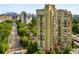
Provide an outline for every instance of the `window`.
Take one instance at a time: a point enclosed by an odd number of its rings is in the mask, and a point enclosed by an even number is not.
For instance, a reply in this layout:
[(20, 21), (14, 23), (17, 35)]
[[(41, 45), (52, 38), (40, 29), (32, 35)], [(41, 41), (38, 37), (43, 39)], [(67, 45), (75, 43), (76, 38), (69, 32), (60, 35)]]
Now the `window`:
[(66, 32), (66, 29), (64, 29), (64, 32)]
[(41, 40), (40, 45), (41, 49), (43, 45), (43, 44)]

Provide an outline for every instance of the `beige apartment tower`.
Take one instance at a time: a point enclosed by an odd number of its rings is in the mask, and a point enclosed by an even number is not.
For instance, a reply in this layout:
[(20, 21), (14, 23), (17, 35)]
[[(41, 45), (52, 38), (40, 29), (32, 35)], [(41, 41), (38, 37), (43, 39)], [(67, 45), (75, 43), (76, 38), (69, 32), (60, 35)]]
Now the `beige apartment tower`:
[(55, 52), (55, 48), (61, 49), (59, 50), (66, 48), (64, 47), (69, 46), (70, 47), (72, 43), (72, 16), (70, 11), (64, 10), (60, 10), (62, 9), (58, 10), (54, 7), (56, 6), (54, 5), (46, 4), (44, 9), (38, 9), (36, 10), (37, 20), (37, 35), (38, 47), (39, 49), (47, 52), (52, 51), (54, 53)]
[(61, 48), (59, 49), (63, 51), (65, 48), (69, 47), (67, 48), (71, 48), (72, 44), (72, 15), (70, 11), (59, 9), (58, 12), (58, 46), (56, 46)]

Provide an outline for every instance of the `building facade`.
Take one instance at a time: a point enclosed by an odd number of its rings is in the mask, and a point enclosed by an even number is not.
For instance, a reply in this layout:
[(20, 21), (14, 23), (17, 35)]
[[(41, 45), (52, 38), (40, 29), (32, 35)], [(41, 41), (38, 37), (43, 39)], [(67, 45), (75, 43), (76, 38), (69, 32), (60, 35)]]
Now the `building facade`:
[(70, 11), (60, 9), (59, 11), (58, 9), (58, 49), (60, 46), (60, 50), (62, 50), (62, 52), (65, 48), (69, 47), (67, 48), (71, 48), (72, 42), (72, 15)]
[(22, 11), (20, 17), (21, 23), (26, 24), (27, 22), (27, 15), (25, 11)]
[(44, 9), (38, 9), (36, 10), (37, 20), (37, 34), (38, 48), (47, 52), (50, 51), (55, 51), (55, 47), (56, 48), (60, 50), (62, 50), (68, 46), (71, 47), (72, 41), (72, 15), (70, 11), (59, 9), (58, 11), (55, 7), (55, 5), (46, 4)]
[(19, 18), (21, 21), (21, 23), (26, 24), (30, 23), (32, 19), (32, 16), (28, 16), (28, 14), (24, 11), (22, 11), (19, 17)]

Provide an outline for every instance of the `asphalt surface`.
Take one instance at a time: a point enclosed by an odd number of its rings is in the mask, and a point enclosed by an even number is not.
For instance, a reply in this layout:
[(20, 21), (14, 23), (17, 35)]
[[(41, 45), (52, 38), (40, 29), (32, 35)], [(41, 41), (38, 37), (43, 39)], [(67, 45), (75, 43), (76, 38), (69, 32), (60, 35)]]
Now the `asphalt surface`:
[[(77, 40), (75, 41), (74, 42), (78, 47), (79, 45), (79, 37), (78, 37), (74, 35), (72, 35), (73, 40)], [(79, 48), (77, 48), (75, 49), (69, 53), (73, 54), (79, 54)]]
[(27, 50), (23, 50), (21, 44), (20, 43), (20, 39), (17, 32), (17, 25), (14, 23), (13, 22), (11, 34), (9, 37), (8, 44), (9, 42), (9, 47), (8, 54), (24, 54), (26, 51)]

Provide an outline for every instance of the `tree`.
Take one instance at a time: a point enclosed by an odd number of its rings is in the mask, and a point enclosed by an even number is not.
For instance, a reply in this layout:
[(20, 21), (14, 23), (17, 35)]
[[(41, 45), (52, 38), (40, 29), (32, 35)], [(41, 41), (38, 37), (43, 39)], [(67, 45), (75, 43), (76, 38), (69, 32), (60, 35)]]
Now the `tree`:
[(30, 41), (27, 48), (27, 53), (30, 54), (34, 53), (34, 52), (38, 51), (38, 49), (37, 42), (34, 42)]
[(11, 30), (11, 22), (9, 21), (4, 22), (0, 23), (0, 53), (5, 53), (5, 52), (8, 48), (8, 44), (7, 41), (8, 43), (8, 38), (10, 34)]
[(71, 48), (67, 47), (64, 49), (64, 54), (69, 54), (71, 50)]
[(61, 53), (58, 48), (55, 48), (55, 53), (57, 54), (61, 54)]
[(28, 46), (28, 37), (26, 36), (24, 36), (20, 38), (20, 42), (24, 49), (25, 48)]
[(31, 31), (32, 28), (34, 28), (34, 26), (32, 22), (28, 23), (28, 27)]
[(36, 24), (36, 17), (34, 16), (32, 16), (32, 22), (35, 26)]
[(26, 35), (26, 28), (19, 28), (19, 30), (18, 31), (20, 36), (22, 36)]
[(77, 23), (77, 27), (79, 31), (79, 23)]
[(19, 28), (18, 31), (20, 36), (28, 36), (29, 34), (29, 29), (27, 28)]
[(39, 50), (34, 53), (35, 54), (45, 54), (45, 52), (40, 50)]
[(75, 19), (71, 22), (74, 23), (79, 23), (79, 20)]
[(72, 30), (74, 34), (79, 34), (79, 24), (73, 24)]
[(37, 32), (36, 33), (36, 29), (32, 28), (31, 31), (35, 36)]
[(22, 28), (26, 27), (24, 26), (26, 25), (20, 22), (16, 22), (17, 26), (17, 29)]
[(11, 23), (12, 23), (12, 20), (8, 20), (4, 22)]
[(74, 19), (72, 23), (73, 24), (72, 28), (73, 34), (79, 34), (79, 20)]

